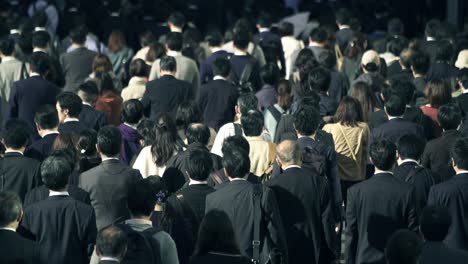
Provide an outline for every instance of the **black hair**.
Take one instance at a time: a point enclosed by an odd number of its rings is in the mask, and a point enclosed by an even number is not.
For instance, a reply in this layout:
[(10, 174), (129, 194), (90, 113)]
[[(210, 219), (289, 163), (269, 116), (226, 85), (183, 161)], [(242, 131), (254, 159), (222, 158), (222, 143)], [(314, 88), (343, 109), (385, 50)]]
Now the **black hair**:
[(222, 147), (222, 151), (223, 155), (228, 152), (232, 150), (234, 148), (239, 148), (243, 151), (249, 153), (250, 149), (250, 146), (248, 142), (245, 138), (245, 137), (239, 135), (235, 135), (229, 137), (224, 140)]
[(248, 30), (241, 27), (238, 29), (233, 31), (233, 45), (237, 48), (243, 50), (247, 49), (250, 42), (250, 33)]
[(177, 129), (175, 123), (170, 114), (166, 113), (161, 113), (156, 116), (153, 140), (151, 148), (152, 155), (155, 162), (157, 166), (161, 166), (165, 165), (174, 154), (174, 153), (179, 151)]
[(462, 120), (462, 114), (460, 109), (457, 104), (450, 103), (448, 104), (442, 105), (438, 110), (437, 115), (437, 119), (440, 126), (445, 130), (456, 130), (460, 124)]
[(327, 31), (323, 28), (321, 27), (319, 27), (312, 30), (309, 36), (311, 40), (318, 43), (322, 43), (328, 40), (328, 35)]
[(168, 49), (174, 51), (181, 51), (183, 47), (183, 37), (182, 33), (178, 32), (171, 32), (167, 34), (166, 39), (166, 44)]
[(389, 99), (385, 101), (385, 109), (386, 113), (390, 116), (396, 117), (401, 116), (405, 113), (406, 107), (405, 101), (400, 97), (396, 95), (392, 95)]
[(88, 33), (88, 30), (83, 26), (79, 26), (75, 28), (70, 32), (70, 37), (72, 41), (73, 42), (79, 44), (83, 44), (86, 42), (86, 38)]
[(457, 80), (460, 82), (464, 89), (468, 89), (468, 68), (463, 68), (458, 71)]
[(408, 41), (406, 38), (402, 37), (397, 37), (399, 38), (393, 38), (388, 41), (387, 46), (387, 51), (395, 55), (395, 56), (399, 56), (402, 51), (408, 46)]
[(19, 196), (15, 192), (5, 191), (0, 191), (0, 227), (5, 227), (11, 223), (18, 219), (22, 211), (22, 203)]
[(425, 75), (429, 70), (430, 66), (430, 57), (427, 53), (419, 51), (414, 53), (411, 59), (411, 66), (413, 67), (413, 71), (417, 74), (421, 74)]
[(395, 95), (401, 98), (404, 102), (407, 105), (412, 103), (414, 95), (416, 88), (414, 84), (410, 79), (404, 78), (395, 78), (397, 77), (390, 79), (390, 89), (386, 89), (383, 91), (384, 97), (385, 99), (389, 99), (391, 95)]
[(138, 124), (138, 123), (143, 117), (143, 105), (140, 100), (135, 99), (131, 99), (123, 103), (122, 110), (122, 115), (123, 121), (128, 123), (131, 124)]
[(250, 137), (255, 136), (260, 136), (262, 132), (264, 125), (264, 120), (263, 116), (259, 111), (251, 110), (246, 114), (241, 116), (241, 123), (243, 131), (245, 135)]
[(244, 93), (239, 96), (237, 101), (237, 105), (239, 108), (241, 115), (247, 114), (248, 111), (252, 110), (256, 110), (258, 106), (258, 100), (256, 96), (252, 93)]
[(72, 92), (63, 92), (58, 95), (56, 99), (58, 104), (59, 104), (61, 109), (63, 110), (67, 109), (68, 111), (68, 115), (71, 117), (77, 117), (80, 115), (82, 108), (82, 101), (80, 97), (76, 94)]
[(308, 106), (303, 106), (293, 115), (294, 119), (294, 126), (298, 133), (305, 136), (310, 136), (314, 134), (318, 128), (321, 120), (319, 111), (316, 107)]
[(171, 13), (168, 19), (168, 23), (169, 22), (175, 26), (179, 28), (183, 28), (185, 26), (186, 20), (185, 16), (180, 12), (173, 12), (175, 13)]
[(56, 156), (52, 156), (47, 158), (42, 162), (41, 167), (41, 176), (45, 186), (49, 189), (54, 191), (58, 191), (63, 190), (68, 185), (69, 177), (72, 171), (69, 162), (64, 158)]
[(197, 181), (206, 181), (209, 175), (213, 169), (213, 161), (210, 153), (208, 150), (198, 149), (189, 150), (188, 157), (187, 168), (187, 172), (190, 178)]
[(431, 19), (433, 20), (428, 21), (425, 28), (425, 34), (428, 38), (429, 37), (437, 38), (437, 34), (441, 26), (440, 21), (436, 19)]
[(387, 24), (387, 33), (391, 36), (399, 36), (403, 35), (404, 31), (404, 25), (400, 18), (393, 18), (389, 20)]
[(137, 126), (137, 131), (139, 139), (143, 141), (143, 146), (141, 147), (152, 145), (153, 141), (154, 134), (153, 132), (155, 125), (154, 121), (153, 121), (149, 119), (142, 119)]
[(435, 57), (436, 61), (449, 62), (451, 61), (453, 54), (454, 51), (453, 46), (448, 40), (442, 40), (438, 42), (436, 46)]
[(267, 84), (272, 86), (276, 86), (277, 82), (279, 81), (280, 73), (278, 66), (272, 63), (267, 63), (267, 64), (263, 66), (260, 70), (260, 76), (263, 83), (263, 84)]
[(148, 216), (152, 213), (157, 202), (157, 193), (150, 181), (147, 179), (140, 179), (130, 186), (127, 193), (127, 201), (128, 207), (130, 211), (133, 216)]
[(265, 28), (269, 28), (271, 27), (273, 23), (273, 19), (271, 15), (269, 13), (265, 12), (261, 12), (257, 20), (257, 23), (260, 27)]
[(414, 134), (407, 134), (402, 136), (398, 139), (396, 144), (398, 152), (399, 155), (402, 160), (406, 159), (410, 159), (419, 160), (421, 157), (424, 151), (425, 145), (425, 140), (418, 136)]
[(318, 57), (318, 61), (320, 65), (321, 66), (329, 70), (333, 70), (336, 65), (336, 56), (330, 50), (326, 50), (322, 52), (321, 51)]
[(344, 8), (340, 8), (335, 14), (336, 21), (340, 24), (343, 25), (349, 25), (352, 15), (350, 11), (348, 9)]
[(121, 145), (121, 134), (118, 128), (114, 126), (110, 125), (108, 125), (101, 128), (100, 129), (98, 133), (97, 140), (97, 144), (101, 153), (102, 153), (108, 157), (112, 157), (117, 155), (120, 153)]
[(28, 125), (25, 121), (17, 119), (11, 119), (6, 122), (2, 135), (3, 133), (3, 142), (7, 148), (19, 149), (26, 146), (28, 142), (30, 130)]
[(99, 94), (99, 90), (97, 85), (96, 82), (90, 80), (83, 83), (78, 86), (78, 91), (83, 101), (89, 103), (93, 104), (96, 101)]
[(50, 60), (48, 55), (44, 53), (40, 52), (35, 52), (31, 55), (30, 60), (30, 67), (31, 71), (37, 73), (42, 76), (46, 75), (49, 72), (50, 68)]
[(99, 72), (95, 74), (95, 81), (98, 86), (99, 93), (102, 95), (105, 92), (109, 91), (115, 93), (115, 84), (113, 78), (110, 73), (106, 72)]
[(248, 172), (249, 174), (250, 168), (250, 162), (249, 153), (244, 151), (239, 148), (232, 148), (230, 152), (223, 153), (223, 159), (222, 163), (225, 170), (226, 170), (227, 174), (230, 178), (241, 178), (245, 177)]
[(354, 127), (359, 125), (357, 124), (364, 121), (362, 108), (360, 102), (354, 98), (349, 96), (345, 96), (340, 102), (334, 116), (334, 121), (345, 125)]
[(230, 61), (226, 58), (218, 58), (213, 62), (212, 66), (213, 76), (215, 76), (219, 75), (226, 78), (229, 76), (231, 70), (231, 66)]
[(130, 76), (145, 77), (148, 75), (148, 68), (145, 62), (141, 59), (136, 59), (132, 61), (129, 68)]
[(285, 36), (293, 36), (294, 34), (294, 25), (292, 23), (288, 22), (282, 22), (279, 28), (280, 35), (284, 37)]
[(0, 51), (3, 55), (7, 56), (11, 56), (13, 53), (15, 49), (15, 43), (13, 39), (7, 38), (6, 37), (1, 40), (0, 41)]
[(447, 207), (443, 206), (439, 206), (431, 205), (424, 208), (421, 214), (420, 223), (420, 228), (421, 232), (426, 240), (431, 241), (442, 242), (448, 234), (452, 221), (450, 213)]
[(118, 227), (114, 225), (106, 227), (99, 231), (96, 238), (96, 251), (100, 256), (115, 257), (120, 257), (125, 253), (127, 246), (127, 238), (124, 232)]
[(330, 85), (331, 79), (331, 75), (330, 71), (322, 67), (316, 67), (315, 69), (311, 70), (308, 76), (308, 82), (309, 88), (311, 91), (322, 92), (328, 91)]
[(372, 160), (373, 165), (377, 168), (384, 171), (390, 171), (393, 166), (395, 162), (396, 156), (396, 145), (391, 142), (387, 140), (378, 140), (380, 141), (373, 142), (370, 147), (369, 155)]
[(79, 138), (76, 145), (82, 156), (91, 157), (96, 155), (97, 153), (96, 145), (97, 143), (97, 133), (95, 130), (91, 129), (85, 129), (79, 133)]
[(185, 131), (189, 124), (194, 123), (201, 123), (202, 119), (202, 114), (200, 109), (198, 105), (195, 101), (192, 100), (181, 103), (177, 108), (175, 121), (178, 129), (182, 129)]
[(208, 44), (209, 47), (218, 47), (222, 45), (223, 41), (223, 37), (221, 33), (217, 30), (212, 30), (206, 35), (205, 40)]
[(34, 26), (37, 27), (46, 27), (48, 22), (48, 17), (45, 11), (46, 10), (36, 10), (33, 17)]
[(42, 48), (46, 48), (49, 43), (50, 43), (51, 39), (49, 33), (46, 31), (37, 31), (33, 33), (32, 42), (32, 46), (35, 47)]
[(165, 56), (161, 58), (160, 63), (160, 68), (162, 71), (175, 72), (176, 72), (177, 68), (177, 64), (175, 58), (171, 56)]
[(187, 140), (187, 142), (189, 145), (193, 143), (199, 143), (205, 145), (209, 144), (210, 136), (210, 131), (208, 127), (202, 124), (198, 123), (191, 123), (187, 128), (185, 133)]
[(51, 105), (43, 105), (38, 108), (35, 113), (34, 118), (34, 122), (38, 124), (41, 129), (50, 129), (55, 128), (58, 126), (59, 122), (58, 115), (57, 111), (55, 107)]
[(388, 264), (417, 264), (422, 250), (422, 241), (418, 234), (412, 231), (404, 229), (400, 229), (393, 233), (389, 239), (386, 248), (385, 253)]
[(451, 154), (453, 161), (458, 168), (464, 170), (468, 170), (468, 138), (464, 137), (465, 138), (461, 138), (457, 139), (451, 150)]

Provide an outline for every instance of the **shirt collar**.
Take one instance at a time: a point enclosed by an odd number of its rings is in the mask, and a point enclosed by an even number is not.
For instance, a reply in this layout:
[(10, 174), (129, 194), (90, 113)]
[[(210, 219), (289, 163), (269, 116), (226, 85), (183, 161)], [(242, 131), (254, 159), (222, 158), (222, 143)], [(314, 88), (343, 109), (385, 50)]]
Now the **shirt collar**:
[(85, 105), (92, 107), (93, 107), (90, 103), (86, 102), (83, 101), (82, 104)]
[(110, 157), (102, 159), (102, 162), (109, 160), (120, 160), (116, 157)]
[(59, 132), (55, 130), (51, 131), (49, 131), (43, 134), (45, 135), (41, 136), (44, 137), (48, 135), (55, 134), (59, 134)]
[(393, 172), (391, 171), (383, 171), (376, 168), (375, 167), (375, 171), (374, 175), (381, 174), (389, 174), (393, 175)]
[(59, 192), (51, 190), (49, 190), (49, 197), (56, 196), (69, 196), (69, 195), (68, 191)]
[(348, 25), (340, 25), (339, 27), (340, 31), (342, 29), (348, 29), (351, 27)]
[(18, 150), (7, 150), (6, 149), (5, 154), (8, 153), (18, 153), (22, 155), (24, 155), (24, 153)]
[(137, 127), (126, 122), (124, 122), (124, 126), (125, 125), (136, 130), (137, 130)]
[(36, 27), (35, 26), (34, 31), (38, 32), (39, 31), (47, 31), (47, 29), (43, 27)]
[(297, 165), (289, 165), (291, 166), (287, 166), (284, 170), (284, 171), (291, 168), (301, 168), (301, 166)]
[(268, 28), (259, 28), (259, 32), (261, 33), (264, 32), (268, 32), (271, 30)]
[(110, 257), (104, 257), (104, 256), (100, 258), (100, 261), (114, 261), (120, 263), (120, 260), (118, 258)]
[(40, 52), (47, 53), (47, 50), (43, 48), (35, 47), (33, 48), (33, 52)]
[(40, 74), (35, 72), (32, 72), (29, 76), (29, 77), (40, 76)]
[(16, 59), (12, 56), (6, 56), (2, 58), (2, 62), (12, 61)]
[(247, 179), (245, 178), (230, 178), (230, 181), (247, 181)]
[(217, 76), (214, 76), (213, 80), (226, 80), (226, 78), (220, 75), (215, 75)]
[(211, 50), (212, 54), (213, 53), (223, 50), (222, 48), (218, 47), (212, 47)]
[(456, 175), (461, 174), (468, 174), (468, 170), (461, 170), (455, 174), (458, 174)]
[(148, 225), (152, 226), (152, 221), (145, 219), (141, 219), (131, 218), (133, 219), (126, 220), (125, 223), (128, 224), (136, 224), (134, 225), (141, 224)]
[(243, 51), (236, 49), (234, 53), (235, 56), (245, 56), (249, 54), (245, 51)]
[(468, 93), (468, 89), (463, 89), (462, 92), (464, 94)]
[(12, 228), (8, 227), (1, 227), (0, 230), (6, 230), (14, 232), (16, 232), (16, 230)]
[(427, 36), (429, 37), (426, 37), (426, 41), (435, 41), (435, 38), (431, 37)]
[(207, 181), (199, 181), (191, 179), (190, 179), (189, 183), (189, 187), (191, 185), (197, 185), (208, 184)]
[(323, 48), (323, 45), (319, 44), (321, 43), (313, 42), (313, 41), (309, 43), (309, 47), (318, 47)]
[(176, 56), (181, 56), (181, 52), (176, 51), (168, 50), (166, 54), (167, 56), (178, 57)]
[(419, 162), (416, 160), (408, 158), (409, 159), (406, 159), (399, 161), (398, 162), (399, 165), (406, 163), (413, 162), (411, 163), (415, 163), (419, 165)]
[(77, 122), (80, 120), (78, 118), (68, 117), (63, 121), (63, 123), (72, 122)]
[(10, 32), (10, 34), (21, 34), (21, 31), (17, 29), (11, 29)]
[(398, 117), (392, 116), (388, 116), (388, 120), (397, 119), (401, 119), (404, 117), (402, 116), (396, 116)]

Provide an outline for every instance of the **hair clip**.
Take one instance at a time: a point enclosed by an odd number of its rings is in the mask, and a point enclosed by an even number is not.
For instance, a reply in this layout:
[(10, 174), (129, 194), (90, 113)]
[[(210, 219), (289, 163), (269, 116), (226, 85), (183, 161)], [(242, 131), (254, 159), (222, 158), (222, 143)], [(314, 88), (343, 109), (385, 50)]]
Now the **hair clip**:
[(166, 192), (162, 191), (160, 191), (156, 194), (157, 200), (158, 203), (162, 203), (165, 202), (166, 198)]

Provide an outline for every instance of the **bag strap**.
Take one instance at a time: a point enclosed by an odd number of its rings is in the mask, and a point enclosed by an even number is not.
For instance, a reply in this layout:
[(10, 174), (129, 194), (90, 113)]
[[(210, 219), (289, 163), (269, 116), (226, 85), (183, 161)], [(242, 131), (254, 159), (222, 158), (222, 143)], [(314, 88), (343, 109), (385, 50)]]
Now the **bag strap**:
[(219, 173), (219, 171), (215, 171), (214, 173), (213, 171), (212, 177), (214, 181), (215, 181), (217, 185), (222, 184), (224, 182), (221, 177), (218, 173)]
[(424, 167), (417, 165), (416, 165), (407, 176), (405, 179), (405, 182), (407, 182), (418, 173), (423, 170), (424, 170)]
[(260, 184), (256, 184), (254, 185), (253, 194), (253, 213), (254, 219), (252, 247), (253, 247), (252, 262), (252, 263), (256, 264), (260, 263), (260, 233), (261, 211), (261, 203), (262, 189), (262, 185)]
[(278, 124), (281, 118), (282, 114), (274, 105), (273, 105), (266, 109), (272, 114), (272, 115), (277, 122)]
[(237, 136), (243, 136), (243, 134), (242, 129), (240, 124), (233, 123), (235, 132), (236, 137)]
[(356, 155), (354, 152), (355, 152), (351, 146), (351, 145), (348, 139), (343, 130), (342, 126), (339, 123), (338, 126), (339, 127), (342, 134), (351, 153), (352, 157), (356, 164), (357, 164), (357, 160)]
[(5, 174), (3, 166), (4, 166), (4, 158), (0, 158), (0, 177), (1, 189), (0, 189), (1, 191), (5, 191)]
[(255, 61), (252, 57), (249, 57), (249, 61), (244, 68), (239, 79), (239, 84), (242, 85), (248, 82), (252, 73)]

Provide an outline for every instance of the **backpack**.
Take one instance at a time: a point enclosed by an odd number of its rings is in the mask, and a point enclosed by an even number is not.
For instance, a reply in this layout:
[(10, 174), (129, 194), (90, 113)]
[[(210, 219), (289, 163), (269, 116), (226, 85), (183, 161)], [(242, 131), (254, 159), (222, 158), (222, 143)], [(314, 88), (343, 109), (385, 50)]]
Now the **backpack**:
[[(256, 60), (253, 56), (249, 56), (249, 61), (245, 66), (240, 76), (236, 76), (234, 72), (232, 71), (231, 71), (229, 79), (230, 79), (232, 84), (237, 87), (238, 87), (239, 94), (250, 93), (254, 93), (255, 89), (253, 85), (250, 81), (250, 79)], [(233, 58), (232, 56), (231, 59)]]
[(294, 128), (293, 122), (293, 118), (292, 114), (283, 114), (277, 124), (275, 136), (274, 141), (275, 144), (279, 143), (284, 140), (297, 140), (297, 133)]
[(235, 136), (243, 136), (242, 126), (240, 124), (234, 123), (233, 124), (235, 132)]
[(161, 264), (161, 259), (159, 249), (159, 243), (153, 238), (154, 234), (158, 233), (160, 230), (153, 228), (149, 228), (141, 232), (136, 231), (132, 229), (129, 225), (125, 224), (118, 224), (117, 226), (126, 234), (127, 238), (127, 250), (124, 258), (123, 259), (122, 263), (127, 264)]
[(323, 152), (325, 149), (326, 145), (321, 142), (317, 141), (316, 140), (317, 144), (313, 146), (309, 146), (305, 147), (302, 151), (302, 159), (304, 167), (307, 167), (312, 169), (318, 173), (321, 176), (326, 179), (327, 179), (327, 174), (326, 176), (327, 168), (327, 159), (324, 154), (323, 156)]

